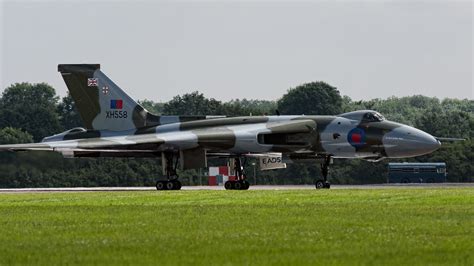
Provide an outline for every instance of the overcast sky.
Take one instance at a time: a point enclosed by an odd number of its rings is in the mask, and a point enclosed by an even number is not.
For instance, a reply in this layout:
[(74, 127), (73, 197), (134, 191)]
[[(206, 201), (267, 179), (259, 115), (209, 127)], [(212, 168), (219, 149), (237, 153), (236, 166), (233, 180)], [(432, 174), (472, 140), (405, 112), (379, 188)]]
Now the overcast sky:
[(338, 88), (342, 94), (355, 99), (366, 99), (421, 94), (429, 96), (473, 99), (473, 5), (472, 1), (414, 2), (401, 1), (387, 2), (350, 2), (320, 1), (316, 2), (272, 1), (249, 2), (227, 1), (210, 2), (92, 1), (1, 1), (1, 30), (0, 79), (1, 91), (14, 82), (46, 82), (54, 86), (60, 95), (65, 95), (66, 87), (56, 68), (58, 63), (100, 63), (104, 72), (134, 98), (167, 101), (176, 95), (199, 90), (207, 96), (222, 100), (237, 98), (278, 99), (290, 88), (306, 82), (323, 80)]

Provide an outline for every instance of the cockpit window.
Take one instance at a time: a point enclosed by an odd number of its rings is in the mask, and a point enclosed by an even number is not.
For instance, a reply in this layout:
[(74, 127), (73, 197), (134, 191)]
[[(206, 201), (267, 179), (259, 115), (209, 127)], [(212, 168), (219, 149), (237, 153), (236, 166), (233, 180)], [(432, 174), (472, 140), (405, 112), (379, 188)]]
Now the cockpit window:
[(385, 119), (385, 117), (379, 113), (375, 112), (377, 113), (374, 113), (374, 116), (380, 121), (386, 120)]
[(371, 110), (357, 110), (359, 111), (355, 111), (342, 114), (339, 116), (349, 119), (358, 121), (373, 122), (377, 122), (384, 121), (385, 119), (381, 114), (375, 111)]
[(83, 132), (87, 131), (83, 128), (74, 128), (68, 131), (66, 132), (68, 133), (72, 133)]
[(377, 112), (366, 112), (368, 113), (364, 114), (363, 119), (364, 120), (368, 122), (380, 122), (386, 119), (379, 113)]

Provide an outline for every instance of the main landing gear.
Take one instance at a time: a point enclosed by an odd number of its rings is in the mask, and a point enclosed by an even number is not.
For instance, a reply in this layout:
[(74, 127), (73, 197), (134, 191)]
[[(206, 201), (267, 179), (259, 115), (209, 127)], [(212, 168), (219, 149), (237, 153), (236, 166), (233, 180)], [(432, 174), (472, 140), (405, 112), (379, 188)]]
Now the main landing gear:
[(234, 159), (234, 169), (237, 180), (230, 180), (225, 182), (224, 186), (226, 190), (248, 190), (250, 185), (246, 178), (243, 165), (240, 157), (238, 157)]
[(166, 174), (167, 180), (160, 180), (156, 182), (156, 189), (159, 190), (180, 190), (182, 186), (181, 182), (178, 180), (178, 176), (176, 171), (178, 164), (178, 158), (172, 153), (164, 153), (163, 156), (164, 156), (163, 161), (163, 166), (165, 174)]
[(327, 180), (327, 178), (329, 171), (329, 166), (331, 162), (331, 157), (332, 156), (328, 155), (327, 156), (326, 155), (322, 164), (321, 162), (321, 173), (323, 177), (323, 180), (317, 180), (315, 183), (315, 185), (316, 189), (320, 189), (325, 188), (329, 189), (330, 188), (330, 184)]

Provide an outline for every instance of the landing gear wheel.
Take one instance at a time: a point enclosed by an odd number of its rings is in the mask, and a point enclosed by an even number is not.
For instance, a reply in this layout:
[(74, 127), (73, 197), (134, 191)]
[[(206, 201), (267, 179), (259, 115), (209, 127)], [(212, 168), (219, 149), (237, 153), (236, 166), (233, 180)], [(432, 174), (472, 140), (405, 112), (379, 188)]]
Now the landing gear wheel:
[(182, 186), (181, 182), (179, 180), (176, 180), (172, 181), (174, 186), (174, 190), (180, 190)]
[(250, 183), (248, 181), (244, 180), (243, 182), (242, 180), (243, 185), (242, 190), (248, 190), (250, 186)]
[(226, 181), (224, 185), (224, 186), (226, 190), (230, 190), (233, 189), (233, 185), (232, 181)]
[(330, 184), (327, 180), (324, 184), (324, 188), (329, 189), (330, 188)]
[(244, 180), (237, 180), (233, 181), (229, 181), (225, 182), (224, 186), (226, 190), (248, 190), (250, 186), (250, 184), (248, 181)]
[(226, 182), (225, 182), (224, 186), (226, 190), (248, 190), (250, 186), (250, 184), (246, 179), (246, 175), (244, 170), (245, 160), (242, 164), (241, 158), (240, 157), (236, 157), (235, 159), (234, 157), (234, 168), (236, 179), (237, 180), (230, 180)]
[(156, 184), (156, 189), (159, 190), (164, 190), (165, 188), (165, 182), (163, 181), (157, 181)]
[(163, 152), (162, 156), (164, 157), (163, 163), (163, 167), (165, 175), (166, 180), (157, 181), (156, 186), (157, 190), (180, 190), (182, 186), (181, 182), (178, 179), (178, 175), (176, 171), (178, 165), (179, 159), (179, 154), (171, 152)]
[(234, 189), (238, 190), (242, 190), (243, 186), (243, 183), (240, 181), (238, 181), (234, 183)]
[(329, 171), (329, 166), (332, 161), (331, 159), (331, 155), (326, 155), (324, 159), (323, 163), (321, 163), (321, 174), (323, 178), (323, 180), (317, 180), (315, 183), (315, 185), (316, 189), (320, 189), (324, 188), (328, 189), (330, 188), (330, 184), (327, 180), (328, 175)]
[(177, 180), (174, 180), (170, 181), (157, 181), (156, 185), (156, 189), (161, 191), (162, 190), (180, 190), (182, 186), (181, 182)]
[(166, 190), (174, 190), (175, 188), (174, 182), (173, 181), (169, 181), (167, 182), (166, 183)]
[(315, 183), (315, 185), (316, 189), (320, 189), (325, 188), (325, 182), (322, 180), (317, 180)]

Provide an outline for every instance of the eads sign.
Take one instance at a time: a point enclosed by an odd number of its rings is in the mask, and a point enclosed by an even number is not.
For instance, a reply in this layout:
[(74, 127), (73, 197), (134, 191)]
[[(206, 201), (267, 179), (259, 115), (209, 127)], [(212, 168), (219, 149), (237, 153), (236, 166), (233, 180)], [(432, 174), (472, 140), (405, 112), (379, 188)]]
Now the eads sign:
[(266, 170), (277, 169), (286, 168), (286, 163), (283, 163), (282, 158), (281, 156), (265, 156), (259, 158), (260, 164), (260, 169), (262, 170)]

